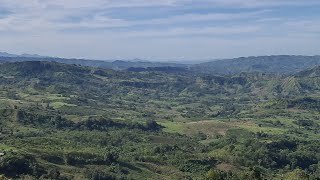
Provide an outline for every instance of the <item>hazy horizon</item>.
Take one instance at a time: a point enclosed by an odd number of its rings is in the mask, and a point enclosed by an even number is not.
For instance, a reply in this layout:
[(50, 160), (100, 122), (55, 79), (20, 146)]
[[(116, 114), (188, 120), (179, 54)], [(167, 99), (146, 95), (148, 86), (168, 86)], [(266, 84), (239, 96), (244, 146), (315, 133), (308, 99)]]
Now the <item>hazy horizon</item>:
[(151, 61), (183, 61), (198, 60), (202, 61), (240, 57), (271, 55), (317, 55), (320, 50), (319, 35), (320, 23), (319, 18), (320, 2), (315, 0), (306, 1), (290, 0), (271, 0), (267, 1), (247, 0), (231, 0), (227, 1), (215, 0), (201, 0), (197, 1), (187, 0), (108, 0), (71, 0), (66, 2), (61, 0), (50, 1), (42, 0), (28, 0), (24, 1), (12, 0), (5, 0), (0, 3), (0, 51), (16, 54), (21, 54), (25, 53), (66, 58), (77, 58), (101, 60), (123, 59), (128, 60), (137, 58)]
[[(189, 64), (193, 64), (209, 62), (213, 61), (226, 60), (241, 58), (259, 57), (270, 56), (316, 56), (320, 56), (319, 54), (310, 55), (294, 54), (280, 54), (276, 55), (272, 54), (268, 55), (259, 55), (231, 57), (222, 58), (200, 59), (146, 59), (140, 58), (114, 59), (95, 59), (85, 58), (77, 57), (79, 58), (71, 57), (66, 57), (50, 56), (39, 54), (32, 54), (28, 53), (16, 54), (11, 53), (2, 51), (0, 51), (0, 57), (13, 57), (11, 56), (16, 57), (15, 56), (20, 57), (24, 57), (45, 58), (49, 58), (70, 59), (86, 60), (97, 61), (102, 61), (109, 62), (118, 61), (141, 62), (149, 62), (170, 63), (174, 63)], [(7, 54), (7, 56), (5, 55), (1, 55), (3, 54)]]

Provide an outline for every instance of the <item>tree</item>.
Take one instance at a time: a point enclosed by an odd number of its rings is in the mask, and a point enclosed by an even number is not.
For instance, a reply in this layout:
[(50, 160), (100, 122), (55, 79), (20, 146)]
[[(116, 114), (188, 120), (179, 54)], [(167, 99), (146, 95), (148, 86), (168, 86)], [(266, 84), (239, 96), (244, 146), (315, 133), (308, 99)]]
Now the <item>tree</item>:
[(285, 175), (284, 180), (308, 180), (308, 176), (305, 171), (304, 171), (300, 169), (295, 169), (294, 171), (290, 172)]
[(156, 122), (157, 121), (152, 120), (148, 120), (146, 123), (146, 130), (157, 131), (161, 129), (163, 127)]
[(208, 180), (219, 180), (220, 178), (220, 174), (214, 170), (212, 169), (208, 171), (206, 178)]

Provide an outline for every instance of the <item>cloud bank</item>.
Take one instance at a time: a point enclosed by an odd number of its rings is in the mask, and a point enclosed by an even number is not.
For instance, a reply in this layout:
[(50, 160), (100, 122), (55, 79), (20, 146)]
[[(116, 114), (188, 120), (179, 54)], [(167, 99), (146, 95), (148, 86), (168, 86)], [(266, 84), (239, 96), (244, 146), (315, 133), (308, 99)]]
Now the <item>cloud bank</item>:
[(100, 59), (120, 59), (143, 58), (159, 60), (178, 59), (209, 59), (240, 56), (275, 54), (316, 54), (320, 51), (319, 44), (316, 40), (319, 36), (320, 23), (319, 19), (320, 2), (315, 0), (303, 1), (295, 0), (201, 0), (71, 0), (1, 0), (0, 5), (0, 51), (7, 51), (15, 53), (36, 53), (55, 56)]

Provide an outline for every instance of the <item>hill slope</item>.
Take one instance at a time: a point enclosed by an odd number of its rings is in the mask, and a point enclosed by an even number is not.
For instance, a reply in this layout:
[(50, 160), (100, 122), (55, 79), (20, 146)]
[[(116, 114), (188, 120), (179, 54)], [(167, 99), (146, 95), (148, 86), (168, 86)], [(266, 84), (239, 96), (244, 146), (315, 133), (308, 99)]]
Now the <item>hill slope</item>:
[(29, 62), (0, 63), (0, 152), (5, 154), (0, 160), (0, 173), (10, 178), (41, 179), (211, 179), (218, 177), (222, 179), (281, 179), (295, 175), (301, 179), (307, 177), (314, 178), (319, 177), (320, 146), (318, 142), (320, 135), (319, 111), (320, 107), (320, 78), (314, 75), (318, 68), (305, 71), (293, 76), (258, 73), (242, 73), (238, 75), (226, 75), (222, 76), (193, 73), (189, 71), (172, 72), (170, 68), (130, 69), (134, 71), (120, 71), (51, 62), (27, 61)]
[(287, 74), (291, 74), (296, 73), (305, 69), (310, 68), (316, 65), (320, 65), (320, 56), (295, 56), (284, 55), (280, 56), (267, 56), (249, 57), (245, 57), (233, 59), (213, 61), (192, 66), (191, 69), (196, 72), (208, 73), (213, 74), (235, 74), (243, 72), (257, 72), (270, 73)]
[(138, 68), (159, 67), (179, 67), (183, 68), (187, 67), (187, 65), (175, 63), (164, 63), (158, 62), (136, 61), (125, 61), (121, 60), (109, 61), (91, 60), (79, 59), (67, 59), (63, 58), (41, 57), (34, 57), (18, 56), (7, 54), (1, 54), (3, 55), (2, 57), (0, 53), (0, 62), (14, 62), (35, 61), (39, 61), (58, 62), (68, 64), (75, 64), (85, 66), (95, 67), (102, 68), (106, 68), (118, 70), (124, 70), (132, 67), (134, 68)]
[(74, 64), (93, 67), (114, 69), (115, 70), (125, 70), (131, 68), (132, 71), (142, 71), (145, 69), (138, 69), (143, 68), (147, 69), (150, 68), (166, 67), (173, 68), (169, 71), (174, 71), (174, 68), (177, 68), (177, 71), (184, 71), (188, 69), (196, 73), (203, 73), (219, 75), (236, 74), (243, 72), (257, 72), (266, 73), (289, 74), (293, 74), (303, 70), (320, 64), (320, 56), (291, 56), (287, 55), (271, 56), (245, 57), (232, 59), (220, 60), (192, 65), (188, 64), (178, 63), (151, 62), (141, 61), (124, 61), (120, 60), (112, 61), (99, 61), (95, 60), (73, 59), (54, 58), (46, 57), (30, 57), (14, 56), (3, 54), (2, 58), (0, 54), (0, 62), (12, 62), (35, 61), (43, 61), (58, 62), (68, 64)]

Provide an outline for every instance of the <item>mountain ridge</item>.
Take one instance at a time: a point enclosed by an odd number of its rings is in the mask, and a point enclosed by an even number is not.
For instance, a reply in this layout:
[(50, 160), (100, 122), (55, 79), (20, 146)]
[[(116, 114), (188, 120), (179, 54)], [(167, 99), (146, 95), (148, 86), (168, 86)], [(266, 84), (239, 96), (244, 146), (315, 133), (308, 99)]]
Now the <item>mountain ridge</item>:
[(71, 59), (51, 57), (44, 57), (36, 55), (35, 56), (25, 57), (18, 55), (14, 55), (6, 53), (2, 53), (2, 55), (7, 55), (7, 57), (0, 55), (0, 62), (9, 62), (32, 61), (51, 61), (69, 64), (76, 64), (84, 66), (113, 69), (116, 70), (124, 70), (132, 68), (144, 68), (167, 67), (185, 68), (193, 72), (207, 74), (225, 75), (232, 74), (238, 74), (242, 72), (255, 72), (283, 74), (293, 74), (298, 72), (315, 66), (320, 65), (320, 56), (318, 55), (313, 56), (293, 55), (282, 55), (260, 56), (255, 56), (243, 57), (228, 59), (224, 59), (195, 64), (188, 64), (172, 62), (155, 62), (138, 59), (131, 60), (121, 60), (107, 61), (99, 60), (77, 59)]
[(192, 70), (196, 72), (208, 73), (221, 74), (234, 74), (244, 72), (258, 72), (269, 73), (290, 74), (295, 73), (300, 71), (304, 69), (310, 68), (316, 65), (320, 65), (320, 55), (313, 56), (291, 55), (273, 55), (271, 56), (258, 56), (242, 57), (231, 59), (219, 60), (203, 63), (198, 64), (190, 67)]

